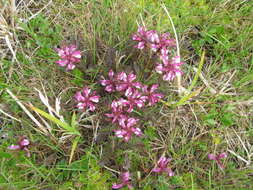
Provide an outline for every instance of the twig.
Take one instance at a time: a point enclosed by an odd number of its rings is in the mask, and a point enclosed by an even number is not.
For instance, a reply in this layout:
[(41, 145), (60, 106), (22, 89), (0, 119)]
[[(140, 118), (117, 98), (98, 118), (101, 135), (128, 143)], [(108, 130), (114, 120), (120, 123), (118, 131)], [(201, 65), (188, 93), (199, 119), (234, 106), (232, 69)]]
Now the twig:
[(104, 165), (103, 166), (104, 168), (110, 171), (115, 173), (119, 174), (121, 173), (108, 167)]
[(20, 120), (12, 116), (0, 109), (0, 112), (7, 116), (8, 117), (19, 122), (22, 122)]
[(245, 162), (247, 166), (248, 165), (251, 164), (249, 163), (251, 162), (244, 159), (244, 158), (237, 154), (233, 151), (228, 149), (228, 153), (229, 152), (235, 156), (239, 159)]
[(8, 35), (5, 35), (5, 40), (7, 45), (13, 56), (13, 58), (16, 62), (17, 61), (18, 64), (19, 62), (17, 59), (16, 54), (12, 46)]

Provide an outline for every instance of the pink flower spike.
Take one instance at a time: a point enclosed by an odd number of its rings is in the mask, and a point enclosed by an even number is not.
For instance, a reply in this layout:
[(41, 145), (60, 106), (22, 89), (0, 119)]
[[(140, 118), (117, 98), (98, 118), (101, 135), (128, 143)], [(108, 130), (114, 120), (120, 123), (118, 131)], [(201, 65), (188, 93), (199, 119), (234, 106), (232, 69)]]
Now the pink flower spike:
[(160, 51), (160, 58), (164, 64), (164, 62), (168, 62), (169, 58), (168, 52), (169, 53), (168, 49), (165, 47), (163, 47)]
[(135, 78), (136, 80), (136, 75), (132, 72), (127, 75), (125, 72), (122, 72), (118, 73), (117, 77), (116, 77), (119, 82), (116, 85), (116, 90), (119, 91), (126, 91), (128, 93), (132, 93), (135, 88), (141, 88), (142, 86), (140, 82), (134, 82)]
[(160, 93), (155, 93), (155, 92), (158, 88), (159, 85), (157, 84), (153, 84), (150, 88), (149, 90), (147, 85), (143, 86), (143, 90), (145, 98), (149, 103), (148, 102), (148, 106), (151, 106), (158, 102), (158, 101), (164, 97), (164, 95)]
[(168, 33), (163, 33), (162, 35), (161, 33), (160, 41), (160, 45), (163, 47), (175, 47), (176, 45), (176, 40), (172, 38), (170, 38), (170, 34)]
[(123, 172), (125, 173), (121, 173), (120, 178), (121, 183), (119, 184), (114, 184), (112, 187), (112, 189), (119, 189), (125, 186), (128, 186), (129, 189), (132, 189), (133, 187), (130, 183), (131, 179), (130, 178), (130, 173), (128, 172)]
[(115, 75), (113, 71), (114, 70), (110, 70), (108, 74), (109, 78), (110, 79), (104, 79), (103, 76), (101, 81), (100, 79), (100, 84), (103, 86), (105, 86), (105, 91), (109, 92), (110, 93), (116, 91), (116, 87), (117, 81), (115, 77), (114, 79), (114, 75)]
[(30, 141), (25, 137), (23, 136), (18, 140), (17, 145), (12, 145), (8, 147), (7, 148), (7, 149), (12, 150), (23, 150), (25, 151), (27, 156), (30, 157), (30, 153), (28, 147), (30, 143)]
[(108, 117), (112, 119), (112, 123), (116, 123), (114, 122), (118, 121), (123, 118), (126, 118), (125, 114), (124, 116), (125, 111), (123, 109), (127, 101), (123, 99), (121, 99), (117, 101), (114, 100), (111, 104), (111, 109), (112, 113), (110, 113), (104, 114)]
[(70, 46), (65, 46), (60, 48), (56, 48), (55, 50), (60, 58), (58, 61), (56, 61), (57, 64), (62, 67), (66, 67), (66, 71), (73, 70), (75, 67), (74, 63), (76, 63), (80, 62), (81, 56), (81, 52), (76, 49), (78, 48), (74, 45), (68, 45)]
[(128, 118), (124, 117), (126, 118), (122, 118), (119, 120), (119, 124), (121, 128), (117, 130), (115, 130), (115, 135), (119, 138), (123, 138), (125, 142), (128, 142), (131, 138), (134, 133), (137, 136), (141, 136), (142, 134), (141, 130), (138, 128), (133, 126), (137, 125), (138, 119), (132, 118)]
[(157, 165), (153, 170), (152, 168), (152, 172), (158, 173), (162, 173), (164, 172), (168, 174), (169, 177), (174, 176), (174, 172), (171, 170), (172, 169), (168, 167), (168, 165), (171, 160), (170, 158), (167, 158), (163, 156), (161, 157), (160, 158), (157, 163)]
[(160, 42), (159, 36), (158, 33), (154, 30), (149, 30), (151, 31), (147, 31), (146, 34), (146, 39), (149, 41), (147, 42), (159, 44)]
[(208, 154), (208, 158), (211, 160), (212, 160), (216, 161), (217, 165), (222, 169), (223, 169), (226, 167), (222, 164), (221, 159), (223, 159), (227, 157), (227, 155), (224, 151), (224, 153), (221, 153), (217, 155), (213, 154)]
[(90, 91), (92, 90), (87, 87), (84, 87), (82, 90), (77, 92), (74, 97), (77, 103), (77, 108), (81, 110), (88, 109), (91, 111), (94, 111), (96, 109), (95, 104), (99, 102), (100, 96), (96, 95), (96, 91), (92, 92)]
[[(129, 92), (129, 90), (126, 91), (125, 95), (127, 96), (127, 100), (126, 104), (128, 107), (127, 113), (128, 112), (132, 112), (135, 107), (139, 108), (143, 108), (145, 105), (145, 103), (147, 99), (147, 97), (142, 95), (143, 94), (138, 91), (139, 90), (134, 89)], [(130, 93), (127, 93), (128, 92)]]
[[(164, 55), (162, 56), (166, 56), (162, 53), (164, 52), (160, 52), (161, 49), (167, 49), (170, 47), (175, 47), (176, 43), (175, 44), (175, 39), (171, 39), (169, 33), (165, 33), (160, 35), (157, 31), (153, 30), (147, 30), (143, 27), (139, 27), (137, 33), (133, 34), (132, 38), (133, 40), (138, 42), (136, 46), (135, 47), (139, 49), (143, 49), (147, 47), (151, 48), (152, 51), (157, 52)], [(168, 57), (168, 53), (167, 52), (166, 57)]]
[(179, 57), (175, 57), (170, 61), (164, 61), (163, 64), (158, 64), (156, 67), (156, 69), (157, 73), (162, 74), (163, 74), (163, 80), (167, 81), (171, 81), (172, 80), (178, 75), (182, 75), (183, 73), (180, 68), (181, 65), (185, 63), (181, 62)]

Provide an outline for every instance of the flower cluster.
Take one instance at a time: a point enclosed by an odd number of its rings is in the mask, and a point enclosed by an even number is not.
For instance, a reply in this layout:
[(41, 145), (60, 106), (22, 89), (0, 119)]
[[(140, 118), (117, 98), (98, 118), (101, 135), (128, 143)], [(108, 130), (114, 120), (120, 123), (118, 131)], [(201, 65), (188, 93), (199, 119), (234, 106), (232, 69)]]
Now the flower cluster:
[(161, 56), (164, 50), (167, 51), (167, 48), (170, 47), (175, 47), (175, 39), (171, 39), (169, 33), (165, 33), (160, 35), (159, 34), (157, 31), (153, 30), (147, 30), (145, 27), (141, 26), (143, 27), (139, 27), (137, 33), (133, 34), (132, 38), (133, 40), (138, 42), (138, 43), (135, 47), (139, 49), (143, 49), (147, 47), (151, 48), (152, 51), (156, 52), (160, 52)]
[(224, 153), (221, 153), (217, 155), (213, 154), (208, 154), (208, 158), (211, 160), (212, 160), (216, 161), (217, 165), (222, 169), (223, 169), (226, 167), (222, 164), (221, 159), (223, 159), (227, 157), (227, 155), (224, 151)]
[(12, 150), (24, 150), (26, 152), (26, 156), (29, 157), (30, 157), (30, 153), (28, 147), (30, 143), (30, 142), (26, 137), (22, 136), (17, 142), (17, 145), (12, 145), (8, 147), (7, 148), (7, 149)]
[(60, 58), (60, 59), (56, 61), (57, 64), (62, 67), (66, 67), (66, 69), (67, 71), (72, 70), (75, 68), (75, 64), (73, 63), (77, 63), (80, 62), (81, 57), (81, 53), (77, 48), (75, 45), (70, 45), (68, 46), (64, 46), (60, 48), (57, 48), (55, 49), (58, 54)]
[(113, 70), (110, 70), (108, 74), (109, 79), (105, 79), (103, 76), (101, 81), (100, 79), (101, 86), (105, 86), (105, 90), (110, 93), (113, 92), (117, 91), (120, 92), (125, 91), (129, 93), (131, 93), (133, 92), (135, 88), (141, 88), (142, 86), (140, 82), (134, 82), (136, 79), (136, 75), (135, 75), (132, 73), (128, 74), (128, 76), (125, 72), (121, 72), (117, 74), (115, 74)]
[(156, 72), (163, 75), (163, 80), (167, 81), (171, 81), (172, 80), (178, 75), (182, 75), (182, 70), (181, 72), (180, 66), (184, 63), (180, 61), (180, 57), (178, 56), (171, 56), (172, 52), (169, 52), (169, 48), (171, 48), (175, 47), (175, 39), (170, 38), (170, 34), (169, 33), (159, 34), (157, 31), (153, 30), (148, 30), (147, 31), (145, 27), (139, 27), (137, 33), (133, 34), (132, 38), (133, 40), (138, 42), (136, 46), (135, 47), (139, 49), (150, 48), (159, 58), (161, 63), (156, 63), (156, 69), (155, 67)]
[(91, 89), (86, 86), (82, 89), (83, 90), (77, 92), (74, 97), (77, 102), (77, 108), (81, 110), (83, 110), (87, 109), (91, 111), (93, 111), (96, 109), (95, 104), (99, 102), (100, 96), (95, 94), (97, 93), (95, 91), (91, 93)]
[(162, 98), (164, 97), (163, 94), (155, 92), (158, 88), (158, 84), (154, 84), (149, 87), (148, 86), (136, 81), (136, 76), (132, 71), (128, 74), (124, 72), (115, 73), (111, 69), (108, 74), (108, 79), (103, 78), (100, 81), (101, 85), (105, 87), (105, 91), (110, 93), (115, 92), (119, 92), (124, 98), (122, 97), (117, 100), (114, 100), (111, 104), (110, 109), (111, 107), (111, 113), (104, 114), (111, 119), (112, 123), (118, 124), (118, 129), (114, 131), (116, 136), (119, 138), (123, 138), (125, 142), (128, 142), (131, 138), (134, 133), (137, 137), (142, 135), (141, 129), (137, 127), (138, 119), (134, 118), (135, 117), (130, 116), (134, 109), (139, 109), (144, 108), (147, 104), (147, 106), (151, 106), (158, 102)]

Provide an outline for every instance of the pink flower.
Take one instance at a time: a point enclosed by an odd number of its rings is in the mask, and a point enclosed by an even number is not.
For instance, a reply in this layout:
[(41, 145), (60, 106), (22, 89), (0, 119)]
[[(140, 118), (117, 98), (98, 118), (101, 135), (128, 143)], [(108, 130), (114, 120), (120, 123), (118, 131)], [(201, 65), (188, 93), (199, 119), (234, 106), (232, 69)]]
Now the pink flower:
[(107, 78), (107, 80), (103, 78), (104, 79), (100, 80), (100, 82), (102, 86), (106, 86), (105, 89), (107, 92), (111, 92), (110, 93), (115, 91), (116, 89), (117, 80), (114, 78), (115, 74), (114, 74), (113, 70), (110, 70), (108, 74), (109, 78), (108, 80)]
[(158, 44), (160, 43), (160, 39), (158, 34), (157, 31), (153, 30), (148, 30), (150, 31), (147, 31), (145, 36), (147, 41), (150, 43), (155, 44), (153, 43)]
[[(159, 38), (154, 41), (156, 42), (151, 43), (150, 48), (151, 46), (151, 50), (154, 50), (152, 51), (157, 52), (161, 54), (165, 55), (164, 52), (164, 50), (166, 50), (166, 54), (168, 57), (168, 48), (171, 47), (175, 47), (176, 43), (175, 44), (175, 39), (171, 39), (168, 37), (170, 37), (169, 33), (166, 33), (162, 34), (158, 37)], [(158, 35), (157, 32), (156, 35)]]
[(211, 160), (217, 161), (216, 162), (221, 169), (224, 169), (226, 167), (221, 163), (221, 159), (228, 157), (227, 156), (227, 154), (225, 153), (221, 153), (217, 155), (213, 154), (208, 154), (208, 158)]
[(136, 81), (136, 75), (132, 73), (132, 72), (127, 75), (125, 72), (119, 72), (117, 76), (117, 80), (119, 81), (116, 85), (116, 90), (119, 91), (125, 91), (125, 93), (129, 93), (134, 92), (132, 91), (136, 88), (141, 88), (142, 86), (140, 82), (134, 82), (135, 79)]
[(163, 47), (160, 51), (160, 58), (164, 64), (164, 62), (168, 62), (169, 58), (168, 54), (169, 52), (167, 48), (165, 47)]
[(174, 176), (174, 172), (171, 170), (172, 169), (168, 167), (168, 165), (171, 160), (170, 158), (167, 158), (163, 156), (158, 160), (157, 166), (153, 169), (152, 168), (152, 172), (159, 173), (160, 173), (164, 172), (168, 174), (168, 176)]
[(131, 179), (130, 178), (130, 173), (128, 172), (123, 172), (125, 173), (121, 173), (120, 178), (121, 183), (117, 184), (114, 184), (112, 187), (112, 189), (119, 189), (125, 186), (128, 186), (129, 189), (132, 189), (133, 187), (130, 183)]
[(170, 38), (170, 34), (168, 33), (163, 33), (162, 35), (161, 33), (160, 40), (160, 45), (161, 49), (163, 47), (168, 47), (166, 48), (171, 47), (175, 47), (176, 45), (176, 40), (172, 38)]
[(146, 41), (145, 40), (146, 36), (146, 32), (147, 32), (145, 27), (139, 27), (137, 33), (135, 34), (133, 34), (132, 38), (133, 40), (138, 42), (138, 43), (135, 47), (139, 49), (144, 49), (146, 45)]
[(110, 113), (104, 114), (108, 117), (112, 119), (112, 123), (116, 123), (115, 122), (120, 120), (122, 118), (126, 118), (125, 114), (124, 116), (125, 111), (123, 110), (125, 105), (126, 105), (126, 103), (127, 101), (123, 99), (121, 99), (117, 101), (114, 100), (111, 104), (111, 107), (112, 113)]
[(151, 106), (158, 102), (160, 99), (164, 97), (164, 95), (160, 93), (155, 93), (155, 92), (158, 88), (159, 85), (157, 84), (153, 84), (150, 88), (149, 90), (148, 87), (149, 86), (144, 85), (142, 91), (143, 89), (144, 96), (147, 101), (149, 101), (148, 105)]
[(156, 71), (161, 74), (163, 74), (163, 80), (169, 81), (174, 79), (177, 75), (181, 75), (183, 73), (180, 69), (180, 65), (184, 64), (180, 61), (180, 57), (175, 57), (171, 59), (173, 60), (169, 60), (169, 49), (167, 48), (174, 47), (175, 47), (176, 43), (175, 44), (175, 39), (171, 39), (169, 33), (158, 34), (158, 32), (154, 30), (149, 30), (149, 31), (142, 27), (139, 27), (138, 32), (134, 34), (132, 38), (133, 40), (138, 42), (137, 46), (135, 46), (139, 49), (145, 49), (143, 48), (148, 47), (153, 51), (157, 53), (155, 54), (161, 58), (162, 64), (158, 64), (156, 67)]
[(127, 102), (124, 103), (128, 106), (128, 108), (127, 112), (132, 112), (134, 108), (135, 107), (139, 108), (143, 108), (145, 106), (145, 102), (147, 98), (141, 94), (138, 90), (134, 89), (136, 90), (129, 91), (131, 90), (127, 90), (125, 94), (125, 95), (127, 98)]
[(66, 67), (66, 70), (73, 70), (75, 67), (74, 63), (76, 63), (80, 62), (81, 56), (81, 52), (76, 49), (78, 48), (74, 45), (70, 45), (68, 46), (64, 46), (61, 48), (57, 48), (55, 49), (58, 54), (60, 57), (60, 58), (56, 63), (62, 67)]
[(115, 135), (119, 138), (123, 138), (125, 142), (128, 142), (131, 138), (134, 133), (137, 136), (141, 136), (142, 134), (141, 130), (134, 126), (137, 124), (138, 120), (139, 119), (131, 118), (121, 118), (119, 121), (120, 129), (116, 130), (115, 131)]
[(23, 136), (24, 137), (22, 137), (18, 140), (17, 145), (12, 145), (8, 147), (7, 148), (7, 149), (12, 150), (23, 150), (25, 151), (27, 156), (30, 157), (30, 153), (28, 149), (28, 144), (29, 146), (30, 142), (27, 138)]
[(156, 67), (156, 69), (157, 73), (162, 74), (163, 74), (163, 80), (168, 81), (172, 80), (178, 75), (182, 75), (182, 71), (180, 70), (180, 66), (185, 63), (181, 62), (180, 61), (180, 57), (177, 56), (173, 58), (172, 59), (169, 63), (169, 61), (163, 62), (163, 64), (158, 64)]
[(135, 34), (133, 34), (132, 38), (133, 40), (138, 42), (138, 43), (135, 47), (139, 49), (143, 49), (146, 47), (150, 47), (152, 51), (157, 52), (158, 52), (162, 49), (166, 49), (169, 47), (175, 47), (175, 39), (171, 39), (168, 37), (170, 37), (169, 33), (166, 33), (159, 35), (157, 31), (153, 30), (146, 30), (146, 28), (144, 27), (139, 27), (137, 33)]
[(92, 92), (90, 91), (92, 90), (87, 87), (84, 87), (82, 90), (82, 91), (77, 92), (74, 97), (77, 102), (78, 102), (77, 107), (79, 109), (89, 109), (90, 111), (94, 111), (95, 109), (96, 108), (94, 103), (98, 103), (100, 98), (100, 96), (96, 95), (96, 91)]

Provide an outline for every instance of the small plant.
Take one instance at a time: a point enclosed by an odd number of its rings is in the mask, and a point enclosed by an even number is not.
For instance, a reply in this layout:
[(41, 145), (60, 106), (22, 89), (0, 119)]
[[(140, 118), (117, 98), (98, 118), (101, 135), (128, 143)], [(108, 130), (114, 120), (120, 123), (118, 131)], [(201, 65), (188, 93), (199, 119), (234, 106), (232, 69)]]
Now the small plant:
[(153, 170), (152, 168), (152, 172), (159, 173), (163, 173), (163, 172), (168, 174), (168, 176), (174, 176), (174, 172), (171, 170), (172, 169), (168, 167), (168, 165), (171, 160), (170, 158), (167, 158), (163, 156), (161, 157), (160, 158), (157, 163), (157, 165)]
[(223, 152), (225, 153), (221, 153), (217, 155), (213, 154), (208, 154), (208, 158), (211, 160), (212, 160), (216, 161), (217, 165), (222, 169), (223, 169), (226, 167), (222, 164), (221, 159), (223, 159), (227, 157), (227, 153)]
[(147, 85), (143, 85), (141, 82), (135, 81), (137, 77), (133, 72), (127, 74), (124, 72), (120, 72), (116, 74), (111, 70), (110, 70), (108, 75), (110, 79), (105, 79), (103, 76), (101, 81), (100, 79), (100, 84), (105, 86), (105, 91), (110, 93), (115, 92), (119, 92), (121, 96), (118, 100), (114, 100), (111, 104), (111, 113), (104, 114), (108, 117), (112, 119), (112, 123), (117, 123), (120, 129), (115, 130), (115, 135), (120, 138), (123, 138), (127, 143), (131, 138), (132, 134), (135, 134), (137, 137), (142, 135), (141, 129), (136, 126), (138, 120), (130, 116), (134, 109), (141, 109), (146, 106), (151, 106), (155, 104), (164, 97), (164, 94), (154, 92), (158, 89), (159, 84), (154, 84), (149, 87)]
[[(110, 105), (110, 112), (105, 114), (117, 128), (114, 131), (116, 137), (121, 138), (126, 142), (130, 141), (133, 135), (139, 137), (143, 135), (141, 128), (139, 126), (140, 119), (135, 116), (134, 112), (137, 110), (152, 106), (158, 103), (164, 96), (163, 94), (156, 92), (159, 86), (158, 84), (146, 85), (137, 80), (136, 74), (132, 71), (128, 73), (122, 71), (117, 73), (110, 69), (108, 75), (108, 79), (102, 76), (99, 83), (106, 88), (103, 89), (110, 94), (115, 93), (115, 98)], [(166, 81), (171, 81), (178, 75), (182, 75), (182, 72), (179, 67), (183, 64), (178, 56), (171, 57), (172, 51), (168, 49), (175, 47), (175, 40), (170, 38), (168, 33), (159, 35), (157, 31), (152, 30), (148, 31), (143, 27), (139, 27), (138, 32), (133, 35), (133, 40), (139, 42), (135, 47), (142, 50), (142, 49), (149, 48), (155, 55), (160, 63), (155, 63), (155, 69), (157, 73), (163, 74), (163, 79)], [(83, 89), (75, 94), (74, 98), (77, 103), (77, 107), (80, 111), (84, 111), (88, 110), (94, 112), (96, 108), (95, 104), (99, 105), (100, 96), (93, 92), (91, 90), (87, 85)], [(70, 45), (60, 49), (56, 49), (61, 59), (57, 63), (61, 66), (67, 66), (66, 72), (75, 68), (74, 63), (80, 62), (81, 55), (74, 45)], [(156, 167), (151, 171), (158, 173), (166, 172), (169, 176), (173, 176), (174, 173), (168, 166), (171, 159), (162, 156), (159, 160)], [(133, 187), (130, 184), (130, 176), (129, 172), (123, 172), (120, 177), (122, 183), (113, 185), (112, 189), (118, 189), (124, 186), (128, 186), (129, 189)]]

